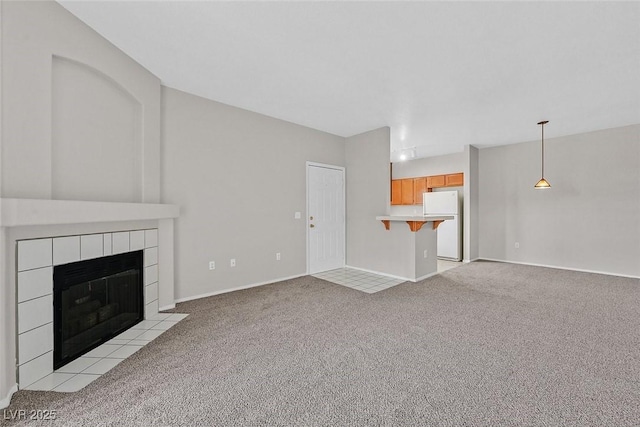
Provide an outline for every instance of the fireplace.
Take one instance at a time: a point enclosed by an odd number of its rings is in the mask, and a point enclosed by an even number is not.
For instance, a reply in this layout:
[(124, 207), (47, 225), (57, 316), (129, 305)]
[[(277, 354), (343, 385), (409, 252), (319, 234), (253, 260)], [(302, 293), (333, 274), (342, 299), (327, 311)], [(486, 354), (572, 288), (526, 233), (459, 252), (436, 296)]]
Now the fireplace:
[(55, 266), (53, 274), (54, 290), (53, 294), (54, 316), (53, 322), (54, 338), (53, 355), (54, 369), (57, 369), (77, 358), (143, 320), (144, 312), (143, 250)]

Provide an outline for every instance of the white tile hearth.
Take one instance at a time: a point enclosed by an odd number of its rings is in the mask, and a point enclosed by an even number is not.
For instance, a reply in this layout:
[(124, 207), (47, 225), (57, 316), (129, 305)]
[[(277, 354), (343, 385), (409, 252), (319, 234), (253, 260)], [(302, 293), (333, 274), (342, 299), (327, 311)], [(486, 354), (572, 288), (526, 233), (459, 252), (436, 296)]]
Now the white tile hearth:
[(117, 344), (122, 345), (127, 344), (131, 341), (128, 339), (114, 338), (112, 339), (105, 344)]
[(168, 313), (156, 313), (147, 318), (147, 320), (167, 320), (171, 318), (172, 318), (172, 314)]
[(161, 322), (150, 328), (153, 330), (167, 330), (178, 322), (167, 320)]
[(150, 340), (133, 339), (127, 343), (130, 345), (136, 345), (143, 346), (150, 342)]
[(85, 355), (73, 361), (59, 369), (54, 372), (61, 373), (70, 373), (77, 374), (82, 372), (86, 369), (100, 360), (101, 358), (88, 357)]
[(157, 320), (145, 320), (133, 326), (132, 329), (138, 329), (147, 330), (158, 324), (161, 321)]
[(129, 329), (116, 337), (116, 339), (127, 339), (132, 340), (130, 339), (135, 339), (143, 333), (146, 329), (141, 330), (137, 329)]
[(80, 373), (75, 375), (65, 382), (53, 389), (53, 391), (62, 392), (74, 392), (79, 390), (83, 388), (95, 380), (100, 377), (100, 375), (96, 375)]
[(117, 350), (109, 354), (106, 358), (115, 358), (117, 359), (126, 358), (130, 356), (139, 350), (144, 346), (142, 345), (124, 345)]
[[(63, 367), (23, 388), (27, 390), (53, 391), (64, 392), (74, 392), (83, 388), (141, 349), (145, 345), (188, 316), (188, 314), (168, 313), (157, 313), (164, 319), (152, 321), (146, 320), (133, 327), (136, 328), (145, 325), (139, 329), (130, 329)], [(160, 326), (164, 329), (151, 329)], [(132, 340), (131, 336), (138, 338)]]
[(164, 332), (166, 331), (162, 330), (148, 330), (146, 331), (145, 331), (140, 335), (136, 337), (136, 339), (143, 340), (152, 340), (156, 338)]
[(106, 343), (92, 350), (85, 354), (86, 357), (102, 358), (107, 356), (116, 350), (123, 346), (122, 345), (112, 344), (108, 344)]
[(108, 358), (103, 358), (83, 371), (82, 373), (87, 374), (101, 375), (106, 373), (120, 363), (124, 358), (119, 359), (115, 358), (110, 359)]
[(66, 382), (76, 375), (72, 373), (65, 373), (57, 372), (49, 375), (43, 378), (32, 385), (36, 390), (52, 390), (62, 384)]

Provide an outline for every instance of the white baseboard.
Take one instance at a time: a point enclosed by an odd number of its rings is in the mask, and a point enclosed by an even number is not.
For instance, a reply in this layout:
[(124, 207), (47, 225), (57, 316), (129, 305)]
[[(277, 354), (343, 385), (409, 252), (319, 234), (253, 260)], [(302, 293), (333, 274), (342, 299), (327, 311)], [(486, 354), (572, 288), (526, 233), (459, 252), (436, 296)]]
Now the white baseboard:
[(640, 276), (626, 275), (617, 273), (594, 270), (572, 268), (552, 265), (533, 263), (521, 262), (505, 260), (489, 258), (479, 258), (479, 260), (488, 261), (499, 262), (513, 264), (533, 266), (572, 271), (590, 273), (607, 275), (621, 277), (629, 278), (640, 279)]
[(161, 307), (158, 308), (158, 311), (163, 311), (170, 310), (175, 308), (175, 304), (176, 303)]
[(267, 281), (250, 284), (233, 288), (206, 293), (188, 297), (182, 298), (175, 300), (176, 303), (184, 302), (198, 299), (217, 295), (251, 288), (265, 285), (293, 279), (301, 277), (307, 275), (305, 274), (296, 275), (287, 277), (279, 278)]
[(18, 385), (14, 384), (12, 388), (11, 388), (6, 396), (1, 400), (0, 401), (0, 409), (2, 409), (8, 407), (10, 403), (12, 395), (18, 390)]
[(469, 263), (480, 260), (482, 258), (477, 258), (479, 257), (472, 259), (471, 260), (463, 259), (462, 262), (465, 263)]
[(408, 281), (415, 282), (416, 280), (410, 278), (399, 276), (389, 274), (373, 270), (366, 269), (347, 265), (345, 265), (345, 268), (348, 268), (356, 270), (362, 271), (379, 275), (396, 279)]
[(440, 273), (436, 271), (420, 277), (415, 280), (414, 282), (416, 282), (424, 280), (430, 277), (432, 277), (439, 274)]

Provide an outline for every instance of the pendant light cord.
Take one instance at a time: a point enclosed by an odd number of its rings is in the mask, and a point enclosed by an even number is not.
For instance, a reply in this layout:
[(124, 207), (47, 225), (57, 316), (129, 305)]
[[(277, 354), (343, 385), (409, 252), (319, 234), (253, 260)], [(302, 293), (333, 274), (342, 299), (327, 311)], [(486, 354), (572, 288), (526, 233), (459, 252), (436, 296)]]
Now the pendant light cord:
[(534, 187), (537, 189), (546, 188), (550, 188), (550, 184), (546, 180), (544, 177), (544, 125), (549, 122), (545, 120), (537, 123), (542, 126), (541, 135), (542, 135), (541, 142), (541, 178), (538, 182)]
[(542, 178), (544, 178), (544, 122), (542, 125), (542, 148), (541, 153), (542, 151), (541, 163), (542, 167), (541, 170), (542, 174)]

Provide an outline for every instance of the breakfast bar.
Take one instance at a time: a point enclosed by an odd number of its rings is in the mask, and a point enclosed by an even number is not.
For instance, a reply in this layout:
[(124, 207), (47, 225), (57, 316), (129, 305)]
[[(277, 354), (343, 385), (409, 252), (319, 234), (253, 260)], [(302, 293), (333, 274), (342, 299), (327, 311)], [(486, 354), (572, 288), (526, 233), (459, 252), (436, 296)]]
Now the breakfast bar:
[(421, 216), (377, 216), (376, 220), (381, 221), (380, 233), (389, 233), (379, 236), (388, 242), (387, 264), (390, 274), (411, 281), (416, 282), (437, 274), (437, 228), (443, 221), (454, 220), (454, 216), (440, 215), (433, 215)]
[(420, 230), (425, 223), (430, 222), (432, 223), (432, 229), (436, 230), (439, 224), (446, 220), (452, 220), (454, 216), (427, 215), (422, 216), (379, 216), (375, 219), (382, 221), (386, 230), (389, 230), (391, 221), (395, 221), (406, 222), (412, 232), (416, 232)]

